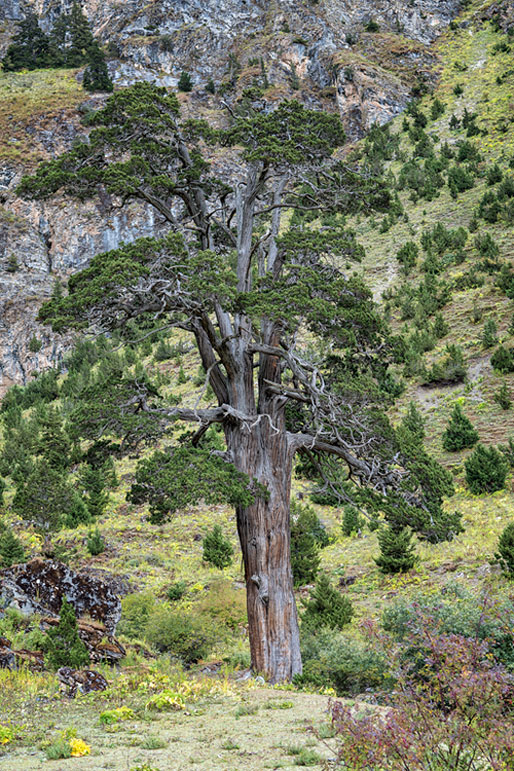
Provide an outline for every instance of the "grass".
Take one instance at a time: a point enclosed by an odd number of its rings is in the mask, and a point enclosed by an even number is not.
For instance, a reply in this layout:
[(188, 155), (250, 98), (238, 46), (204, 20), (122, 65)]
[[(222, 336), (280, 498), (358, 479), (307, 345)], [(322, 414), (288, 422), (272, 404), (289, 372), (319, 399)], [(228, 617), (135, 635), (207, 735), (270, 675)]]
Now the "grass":
[(30, 168), (47, 156), (48, 152), (36, 134), (42, 134), (45, 129), (51, 129), (55, 134), (55, 142), (59, 147), (59, 130), (56, 125), (64, 125), (77, 121), (76, 107), (88, 96), (75, 79), (75, 70), (56, 70), (47, 69), (28, 72), (10, 73), (0, 72), (0, 161), (22, 162), (25, 168)]

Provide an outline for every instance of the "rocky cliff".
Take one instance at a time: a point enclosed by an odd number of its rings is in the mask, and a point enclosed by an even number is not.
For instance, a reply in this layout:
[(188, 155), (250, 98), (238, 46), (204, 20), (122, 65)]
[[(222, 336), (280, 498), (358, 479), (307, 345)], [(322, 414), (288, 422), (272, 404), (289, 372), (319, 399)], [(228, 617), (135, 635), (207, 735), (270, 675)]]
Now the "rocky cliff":
[[(215, 119), (220, 107), (220, 93), (231, 99), (254, 82), (265, 86), (269, 102), (293, 96), (321, 109), (339, 110), (350, 140), (358, 139), (374, 122), (383, 123), (403, 110), (412, 94), (436, 76), (437, 62), (430, 45), (458, 13), (459, 1), (412, 0), (408, 3), (383, 0), (287, 0), (267, 2), (263, 0), (139, 0), (82, 0), (83, 9), (107, 51), (111, 75), (118, 88), (144, 78), (174, 87), (183, 69), (192, 75), (194, 91), (181, 97), (185, 110)], [(159, 226), (151, 212), (135, 207), (120, 214), (108, 199), (82, 205), (65, 200), (33, 205), (16, 199), (13, 191), (24, 170), (70, 146), (81, 129), (80, 114), (102, 103), (103, 96), (87, 97), (80, 85), (81, 72), (43, 71), (34, 73), (0, 74), (0, 305), (0, 390), (15, 382), (25, 382), (31, 373), (58, 361), (69, 342), (36, 325), (35, 315), (42, 298), (49, 295), (56, 280), (84, 267), (92, 255), (139, 236), (154, 233)], [(36, 11), (43, 27), (49, 29), (59, 14), (68, 10), (72, 0), (4, 0), (0, 9), (0, 53), (29, 7)], [(204, 87), (212, 78), (218, 94), (209, 94)]]

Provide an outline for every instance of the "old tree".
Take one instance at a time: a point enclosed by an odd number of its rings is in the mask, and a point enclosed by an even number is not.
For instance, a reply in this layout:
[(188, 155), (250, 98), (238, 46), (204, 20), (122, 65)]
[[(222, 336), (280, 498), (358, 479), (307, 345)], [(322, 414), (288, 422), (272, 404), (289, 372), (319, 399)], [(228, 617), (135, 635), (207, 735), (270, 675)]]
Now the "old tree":
[[(388, 209), (389, 195), (380, 174), (363, 164), (350, 166), (333, 155), (345, 139), (339, 119), (288, 101), (266, 110), (255, 91), (228, 109), (226, 128), (215, 130), (203, 121), (181, 121), (177, 97), (163, 89), (141, 82), (110, 97), (105, 107), (88, 118), (91, 133), (65, 154), (41, 165), (36, 174), (22, 180), (19, 190), (24, 197), (43, 198), (62, 193), (84, 199), (98, 194), (120, 207), (135, 199), (152, 207), (165, 228), (163, 238), (145, 238), (94, 258), (89, 268), (70, 278), (67, 297), (53, 299), (41, 309), (41, 318), (61, 328), (146, 330), (153, 327), (187, 330), (193, 338), (214, 397), (213, 403), (190, 408), (160, 395), (144, 373), (113, 377), (84, 393), (83, 436), (123, 435), (126, 447), (164, 435), (175, 420), (191, 422), (194, 430), (140, 462), (132, 492), (133, 501), (148, 501), (155, 521), (196, 500), (228, 500), (235, 505), (246, 579), (252, 666), (277, 683), (301, 672), (299, 632), (290, 564), (289, 502), (293, 460), (297, 453), (327, 489), (369, 512), (374, 506), (399, 528), (408, 524), (431, 541), (450, 536), (455, 523), (441, 508), (442, 495), (451, 491), (447, 478), (412, 439), (393, 430), (381, 409), (397, 388), (387, 369), (401, 354), (401, 344), (390, 335), (363, 282), (349, 271), (362, 252), (352, 232), (344, 229), (344, 216), (363, 208)], [(216, 448), (209, 438), (216, 423), (222, 429), (225, 446)]]

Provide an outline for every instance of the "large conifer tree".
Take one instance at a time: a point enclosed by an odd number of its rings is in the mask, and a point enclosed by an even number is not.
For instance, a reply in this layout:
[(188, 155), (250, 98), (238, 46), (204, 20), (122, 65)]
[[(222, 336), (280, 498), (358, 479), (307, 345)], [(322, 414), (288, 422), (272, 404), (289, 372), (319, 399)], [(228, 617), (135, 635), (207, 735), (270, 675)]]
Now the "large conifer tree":
[[(228, 500), (234, 503), (245, 569), (252, 665), (275, 682), (288, 679), (301, 671), (299, 636), (290, 560), (289, 495), (294, 454), (306, 454), (320, 476), (346, 499), (368, 505), (416, 519), (418, 530), (441, 515), (441, 495), (452, 491), (448, 478), (426, 460), (416, 463), (406, 442), (403, 450), (382, 410), (389, 397), (388, 367), (396, 346), (361, 280), (343, 266), (359, 260), (362, 251), (340, 216), (367, 207), (387, 209), (390, 200), (385, 184), (364, 166), (354, 167), (336, 158), (333, 151), (345, 142), (338, 117), (306, 109), (295, 102), (284, 102), (269, 110), (255, 90), (232, 108), (227, 128), (215, 131), (202, 121), (181, 121), (176, 97), (164, 89), (141, 82), (116, 94), (92, 117), (89, 137), (61, 157), (43, 164), (35, 175), (23, 180), (18, 191), (27, 197), (46, 198), (60, 191), (84, 199), (104, 190), (122, 205), (134, 199), (152, 206), (170, 232), (161, 239), (145, 238), (94, 258), (89, 268), (69, 280), (69, 296), (49, 302), (40, 314), (58, 329), (68, 326), (123, 329), (145, 320), (188, 331), (194, 340), (214, 396), (213, 404), (189, 408), (163, 399), (146, 376), (100, 377), (83, 395), (83, 411), (73, 419), (84, 437), (97, 438), (99, 430), (124, 436), (123, 447), (161, 435), (171, 420), (189, 421), (195, 426), (188, 445), (172, 446), (139, 463), (132, 500), (148, 503), (157, 520), (204, 496), (207, 501)], [(205, 159), (207, 143), (226, 148), (231, 161), (222, 180)], [(211, 424), (222, 426), (226, 449), (212, 448), (206, 440)], [(325, 211), (334, 215), (320, 227), (311, 222)], [(303, 330), (320, 345), (304, 344)]]

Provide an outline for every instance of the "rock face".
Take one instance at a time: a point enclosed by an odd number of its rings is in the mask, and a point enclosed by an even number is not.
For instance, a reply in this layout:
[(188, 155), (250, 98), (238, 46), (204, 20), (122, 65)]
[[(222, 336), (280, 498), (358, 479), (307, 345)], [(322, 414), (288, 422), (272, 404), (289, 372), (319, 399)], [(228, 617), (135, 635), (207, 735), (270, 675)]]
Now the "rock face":
[[(73, 606), (78, 619), (85, 615), (102, 623), (109, 634), (113, 635), (121, 615), (121, 602), (118, 596), (114, 594), (107, 584), (95, 577), (76, 573), (62, 563), (55, 561), (47, 561), (37, 558), (27, 563), (23, 563), (0, 571), (0, 609), (15, 607), (25, 615), (39, 614), (45, 616), (49, 614), (54, 618), (58, 616), (64, 595)], [(48, 624), (53, 624), (53, 620), (48, 620)]]
[[(118, 87), (143, 79), (174, 87), (183, 69), (189, 71), (195, 85), (193, 93), (181, 97), (185, 113), (217, 120), (221, 112), (219, 98), (204, 91), (210, 78), (234, 98), (246, 87), (255, 83), (267, 84), (266, 97), (271, 103), (285, 97), (295, 97), (318, 109), (339, 110), (350, 140), (359, 139), (374, 122), (385, 123), (404, 109), (419, 73), (430, 80), (434, 59), (429, 46), (458, 12), (459, 0), (413, 0), (407, 4), (391, 0), (321, 0), (317, 3), (282, 0), (163, 0), (147, 3), (140, 0), (81, 0), (96, 36), (108, 48), (110, 73)], [(48, 296), (57, 277), (64, 278), (86, 266), (93, 254), (111, 249), (138, 236), (156, 234), (162, 225), (151, 211), (135, 205), (121, 214), (108, 198), (84, 204), (62, 200), (35, 204), (17, 200), (13, 191), (29, 161), (30, 152), (17, 158), (12, 151), (21, 141), (16, 138), (0, 141), (0, 393), (14, 382), (25, 383), (34, 372), (59, 363), (71, 339), (55, 335), (35, 323), (38, 305)], [(23, 103), (23, 91), (8, 125), (21, 133), (24, 145), (40, 157), (52, 157), (70, 146), (82, 129), (79, 113), (100, 106), (105, 97), (97, 95), (56, 110), (42, 103), (30, 112), (30, 117), (16, 112)], [(17, 24), (31, 8), (39, 15), (43, 28), (50, 29), (58, 15), (69, 10), (73, 0), (4, 0), (0, 5), (0, 56)], [(378, 32), (365, 31), (371, 20), (378, 26)]]
[(82, 694), (86, 694), (95, 691), (103, 691), (108, 687), (108, 683), (104, 676), (93, 670), (75, 670), (69, 667), (61, 667), (56, 673), (60, 685), (60, 689), (66, 693), (71, 699), (76, 695), (77, 691)]

